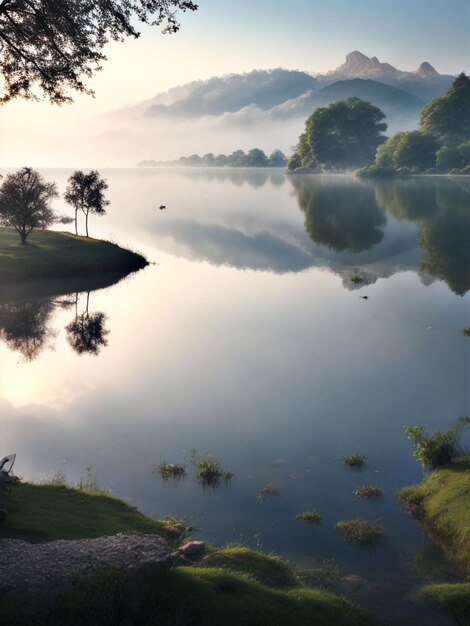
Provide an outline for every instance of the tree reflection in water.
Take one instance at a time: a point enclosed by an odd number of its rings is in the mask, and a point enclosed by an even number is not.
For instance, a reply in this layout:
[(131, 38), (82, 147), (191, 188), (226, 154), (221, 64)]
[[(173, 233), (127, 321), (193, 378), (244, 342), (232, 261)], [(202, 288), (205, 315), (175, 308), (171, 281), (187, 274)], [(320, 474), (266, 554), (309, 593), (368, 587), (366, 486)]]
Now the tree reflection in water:
[(393, 181), (374, 181), (377, 203), (399, 220), (407, 220), (417, 223), (420, 228), (419, 244), (426, 256), (420, 267), (433, 276), (445, 281), (453, 292), (463, 296), (470, 288), (470, 180), (466, 178), (440, 178), (432, 179), (405, 179)]
[(86, 305), (85, 310), (80, 315), (78, 312), (78, 292), (76, 295), (76, 310), (75, 319), (66, 326), (67, 340), (74, 351), (79, 355), (87, 353), (97, 356), (102, 348), (108, 346), (107, 336), (109, 332), (105, 325), (107, 319), (106, 315), (102, 312), (89, 313), (89, 304), (90, 292), (88, 292), (86, 298)]
[(360, 252), (368, 250), (379, 244), (383, 240), (386, 218), (383, 211), (378, 207), (373, 189), (366, 185), (351, 178), (333, 178), (330, 182), (318, 177), (302, 176), (298, 175), (290, 177), (297, 196), (299, 207), (305, 214), (305, 230), (314, 242), (339, 252), (343, 251)]
[(26, 361), (33, 361), (46, 346), (51, 346), (52, 340), (56, 334), (49, 323), (56, 304), (53, 298), (45, 298), (25, 302), (11, 303), (0, 303), (0, 339), (6, 343), (10, 350), (19, 352)]

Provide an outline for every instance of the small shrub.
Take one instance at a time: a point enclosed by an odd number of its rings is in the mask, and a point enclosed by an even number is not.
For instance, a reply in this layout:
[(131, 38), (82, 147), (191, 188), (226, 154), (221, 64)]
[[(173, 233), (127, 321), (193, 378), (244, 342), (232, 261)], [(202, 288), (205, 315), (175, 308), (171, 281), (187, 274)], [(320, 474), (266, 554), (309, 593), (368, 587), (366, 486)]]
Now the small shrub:
[(350, 455), (344, 455), (341, 457), (344, 464), (350, 467), (354, 467), (358, 468), (363, 466), (367, 458), (368, 455), (355, 453)]
[(361, 498), (375, 500), (383, 496), (383, 491), (380, 487), (369, 485), (371, 486), (362, 486), (358, 487), (353, 490), (353, 494)]
[(439, 431), (432, 435), (428, 433), (423, 425), (419, 425), (414, 427), (404, 426), (405, 431), (415, 447), (414, 455), (420, 462), (424, 470), (432, 470), (447, 464), (455, 457), (463, 453), (460, 446), (460, 437), (464, 426), (470, 423), (470, 417), (462, 417), (457, 420), (455, 425), (447, 431)]
[(340, 531), (345, 539), (349, 542), (356, 545), (374, 547), (384, 534), (384, 530), (382, 526), (361, 518), (356, 519), (348, 520), (342, 520), (338, 521), (335, 527)]
[(178, 464), (167, 463), (165, 460), (161, 462), (153, 465), (154, 471), (160, 474), (164, 482), (170, 479), (177, 481), (185, 478), (187, 473), (184, 465)]
[(203, 487), (208, 486), (215, 488), (219, 486), (222, 481), (229, 485), (234, 477), (233, 473), (225, 471), (221, 466), (219, 462), (212, 458), (211, 454), (209, 452), (201, 453), (195, 450), (191, 450), (191, 463), (195, 466), (196, 470), (195, 474), (197, 480), (201, 483)]
[(312, 510), (313, 511), (306, 511), (301, 513), (296, 516), (296, 519), (310, 525), (319, 524), (322, 520), (321, 514), (316, 511)]
[(258, 494), (257, 499), (258, 502), (261, 502), (268, 497), (280, 495), (280, 490), (276, 487), (272, 484), (274, 483), (269, 482), (262, 488)]

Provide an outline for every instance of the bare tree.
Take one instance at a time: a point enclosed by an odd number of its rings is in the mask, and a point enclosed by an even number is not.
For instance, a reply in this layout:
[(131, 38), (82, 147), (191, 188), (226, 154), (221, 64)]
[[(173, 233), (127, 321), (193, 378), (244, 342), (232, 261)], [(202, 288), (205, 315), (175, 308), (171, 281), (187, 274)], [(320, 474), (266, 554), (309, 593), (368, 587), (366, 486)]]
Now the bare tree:
[(4, 79), (4, 92), (0, 99), (0, 104), (18, 97), (38, 100), (38, 91), (56, 105), (71, 101), (68, 90), (90, 94), (94, 93), (85, 86), (84, 79), (88, 78), (101, 68), (101, 63), (106, 59), (102, 49), (110, 40), (121, 41), (128, 37), (140, 37), (135, 25), (139, 22), (154, 26), (165, 25), (163, 32), (173, 33), (179, 30), (179, 24), (176, 15), (177, 11), (196, 10), (198, 5), (189, 0), (0, 0), (0, 73)]
[(26, 244), (27, 237), (33, 229), (45, 229), (56, 221), (56, 217), (50, 205), (51, 200), (59, 195), (55, 183), (46, 181), (39, 172), (29, 167), (25, 167), (16, 172), (8, 174), (0, 188), (0, 224), (15, 229), (20, 236), (22, 245)]
[(64, 195), (65, 200), (74, 207), (75, 213), (75, 231), (78, 235), (77, 220), (77, 214), (80, 209), (85, 216), (86, 224), (86, 236), (89, 237), (88, 224), (88, 217), (90, 212), (99, 215), (106, 214), (105, 206), (109, 205), (109, 201), (105, 199), (104, 192), (108, 187), (107, 182), (101, 178), (97, 170), (93, 170), (88, 173), (78, 170), (69, 177), (66, 191)]

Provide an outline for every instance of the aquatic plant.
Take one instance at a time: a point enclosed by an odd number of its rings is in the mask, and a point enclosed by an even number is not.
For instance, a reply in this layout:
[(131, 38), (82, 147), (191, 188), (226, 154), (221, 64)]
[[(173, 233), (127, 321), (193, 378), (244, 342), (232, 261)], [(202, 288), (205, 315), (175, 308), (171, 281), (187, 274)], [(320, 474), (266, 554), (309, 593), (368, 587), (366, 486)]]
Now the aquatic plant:
[(355, 453), (350, 455), (344, 455), (341, 457), (344, 464), (350, 467), (362, 467), (367, 459), (367, 455), (363, 454)]
[(296, 516), (296, 519), (310, 525), (319, 524), (322, 520), (322, 515), (316, 511), (312, 510), (310, 511), (306, 511), (301, 513)]
[(363, 486), (357, 487), (353, 490), (353, 494), (361, 498), (370, 499), (374, 500), (379, 498), (383, 496), (383, 490), (379, 487), (371, 485), (368, 486), (364, 485)]
[(185, 478), (187, 473), (185, 465), (168, 463), (166, 461), (162, 461), (159, 463), (153, 465), (154, 471), (160, 474), (164, 482), (170, 479), (177, 481)]
[(191, 450), (191, 462), (195, 467), (195, 473), (196, 479), (204, 486), (210, 486), (214, 488), (218, 487), (222, 481), (229, 485), (234, 477), (233, 473), (225, 471), (221, 466), (219, 462), (213, 458), (210, 452), (199, 453), (197, 450)]
[(433, 434), (429, 434), (423, 425), (413, 426), (415, 427), (405, 426), (404, 429), (415, 448), (414, 455), (420, 462), (425, 471), (432, 470), (447, 464), (454, 458), (463, 454), (460, 444), (460, 439), (463, 428), (470, 423), (470, 417), (461, 417), (457, 419), (456, 424), (446, 431), (438, 431)]
[(347, 541), (356, 545), (374, 547), (384, 534), (384, 530), (382, 526), (378, 524), (361, 518), (356, 519), (348, 520), (341, 520), (337, 522), (335, 526), (342, 534)]
[(268, 497), (273, 496), (280, 495), (280, 490), (276, 487), (272, 484), (274, 483), (269, 482), (262, 488), (258, 494), (257, 499), (258, 502), (261, 502)]
[(464, 327), (466, 328), (462, 329), (462, 334), (465, 336), (470, 336), (470, 327)]

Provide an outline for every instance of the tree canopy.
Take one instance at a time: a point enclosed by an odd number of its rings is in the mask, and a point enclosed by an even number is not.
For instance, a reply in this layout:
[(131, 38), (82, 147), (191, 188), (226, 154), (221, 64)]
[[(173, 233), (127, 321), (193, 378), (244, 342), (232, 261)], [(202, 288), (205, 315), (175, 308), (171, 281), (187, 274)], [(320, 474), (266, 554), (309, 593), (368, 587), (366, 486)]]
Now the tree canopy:
[(74, 207), (75, 213), (75, 229), (77, 234), (77, 213), (80, 209), (85, 216), (86, 224), (86, 235), (89, 236), (88, 227), (88, 218), (90, 213), (101, 215), (105, 215), (106, 211), (105, 207), (109, 205), (109, 201), (105, 199), (104, 193), (108, 186), (105, 180), (101, 178), (97, 170), (93, 170), (88, 173), (77, 170), (69, 177), (66, 191), (64, 195), (65, 200)]
[(101, 68), (101, 64), (106, 58), (102, 50), (110, 40), (121, 41), (128, 37), (139, 37), (136, 22), (155, 26), (164, 25), (163, 32), (174, 34), (179, 28), (176, 11), (197, 10), (197, 4), (188, 0), (0, 0), (0, 72), (5, 79), (0, 104), (18, 97), (37, 99), (39, 93), (58, 105), (72, 100), (68, 91), (93, 94), (84, 81)]
[[(335, 102), (326, 107), (319, 108), (307, 119), (305, 130), (299, 138), (297, 149), (302, 167), (310, 167), (326, 170), (342, 170), (364, 166), (373, 162), (377, 148), (386, 139), (382, 133), (388, 126), (382, 121), (385, 117), (384, 113), (377, 107), (358, 98), (351, 98)], [(295, 164), (299, 161), (295, 158), (291, 163)]]
[(420, 123), (423, 131), (433, 135), (444, 143), (460, 143), (470, 140), (470, 78), (462, 72), (455, 80), (447, 93), (440, 97), (435, 98), (422, 109), (420, 116)]
[(57, 188), (55, 183), (46, 181), (40, 173), (29, 167), (24, 167), (18, 171), (7, 175), (0, 189), (0, 224), (15, 229), (20, 236), (22, 244), (26, 244), (27, 237), (34, 228), (45, 229), (55, 222), (57, 218), (51, 207), (50, 203), (53, 198), (58, 196)]

